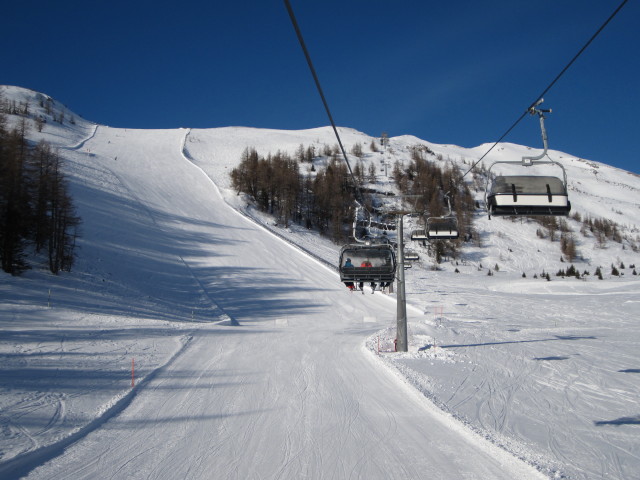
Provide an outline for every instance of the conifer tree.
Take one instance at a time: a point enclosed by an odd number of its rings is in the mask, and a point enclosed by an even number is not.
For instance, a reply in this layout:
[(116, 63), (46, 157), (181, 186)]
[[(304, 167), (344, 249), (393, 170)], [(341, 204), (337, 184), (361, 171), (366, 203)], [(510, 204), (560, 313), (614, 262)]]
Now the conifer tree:
[(22, 119), (17, 129), (7, 133), (4, 128), (0, 135), (0, 260), (3, 271), (14, 275), (18, 274), (28, 268), (25, 258), (25, 249), (29, 231), (30, 208), (27, 178), (27, 144), (26, 139), (27, 127), (26, 120)]
[(357, 142), (353, 146), (351, 150), (351, 153), (360, 159), (361, 159), (365, 156), (364, 155), (361, 143)]
[[(37, 252), (46, 247), (49, 255), (49, 268), (54, 273), (71, 269), (79, 219), (76, 214), (61, 167), (61, 159), (57, 152), (53, 152), (49, 144), (41, 142), (35, 148), (30, 147), (26, 139), (28, 131), (26, 119), (24, 117), (13, 131), (7, 132), (5, 119), (0, 117), (0, 257), (2, 269), (6, 272), (16, 275), (29, 268), (27, 261), (27, 246), (32, 244)], [(23, 107), (22, 112), (28, 112), (28, 105)]]

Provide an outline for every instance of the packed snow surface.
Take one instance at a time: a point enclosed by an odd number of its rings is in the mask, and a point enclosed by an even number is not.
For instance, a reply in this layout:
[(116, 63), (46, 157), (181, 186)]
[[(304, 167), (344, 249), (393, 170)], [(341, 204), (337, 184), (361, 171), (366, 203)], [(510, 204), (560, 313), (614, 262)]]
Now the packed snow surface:
[[(558, 244), (537, 237), (535, 224), (478, 216), (475, 223), (483, 242), (466, 245), (460, 257), (434, 268), (425, 247), (415, 246), (422, 259), (406, 272), (410, 352), (394, 353), (396, 307), (395, 294), (348, 292), (334, 270), (339, 247), (297, 226), (282, 227), (252, 209), (230, 187), (229, 174), (248, 145), (265, 154), (279, 150), (293, 153), (300, 144), (335, 144), (332, 130), (327, 128), (293, 132), (242, 128), (155, 130), (114, 129), (76, 118), (73, 127), (48, 123), (33, 139), (45, 138), (59, 148), (83, 224), (74, 271), (54, 276), (37, 267), (18, 278), (0, 274), (0, 477), (5, 478), (247, 478), (632, 479), (640, 472), (640, 367), (639, 348), (640, 282), (630, 269), (640, 256), (617, 243), (597, 247), (591, 238), (580, 240), (581, 258), (573, 263), (592, 274), (581, 280), (533, 277), (560, 268)], [(615, 218), (631, 233), (639, 223), (640, 179), (626, 172), (558, 153), (568, 164), (573, 208), (595, 216)], [(487, 150), (434, 145), (412, 137), (391, 138), (391, 151), (368, 153), (365, 161), (408, 161), (407, 147), (421, 143), (464, 167)], [(344, 143), (369, 145), (372, 138), (350, 129), (340, 129)], [(5, 86), (3, 95), (36, 103), (37, 93)], [(527, 147), (503, 144), (493, 158), (527, 151)], [(611, 263), (627, 265), (622, 277), (609, 276)], [(592, 273), (600, 265), (607, 277), (599, 282)]]

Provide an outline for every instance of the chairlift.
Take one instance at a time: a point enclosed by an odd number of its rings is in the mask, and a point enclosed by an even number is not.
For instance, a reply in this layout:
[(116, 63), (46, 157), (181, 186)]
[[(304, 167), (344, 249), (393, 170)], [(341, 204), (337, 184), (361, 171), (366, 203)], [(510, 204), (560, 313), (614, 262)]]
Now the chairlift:
[(428, 240), (429, 238), (428, 234), (426, 229), (416, 229), (411, 231), (411, 240), (413, 241), (417, 241)]
[[(548, 164), (558, 166), (562, 171), (562, 178), (551, 176), (527, 175), (496, 176), (491, 187), (485, 190), (485, 202), (489, 215), (501, 216), (540, 215), (567, 216), (571, 208), (567, 192), (567, 178), (565, 168), (559, 163), (551, 159), (547, 154), (548, 143), (544, 122), (544, 114), (552, 111), (535, 108), (542, 103), (544, 99), (540, 99), (528, 112), (533, 115), (537, 114), (539, 118), (544, 149), (540, 155), (531, 157), (524, 157), (519, 161), (496, 161), (489, 167), (488, 172), (497, 164), (516, 164), (528, 167), (533, 165)], [(549, 160), (542, 160), (546, 155)]]
[(448, 214), (438, 217), (429, 217), (426, 223), (427, 227), (426, 230), (427, 240), (436, 240), (457, 239), (459, 235), (457, 220), (452, 211), (449, 197), (447, 193), (445, 197), (447, 201), (448, 209)]
[(419, 257), (418, 253), (412, 250), (405, 250), (404, 253), (404, 259), (408, 261), (418, 261), (420, 257)]
[(538, 215), (567, 216), (571, 208), (567, 193), (566, 184), (561, 179), (550, 176), (498, 176), (493, 183), (491, 191), (487, 198), (487, 208), (490, 216), (527, 215), (533, 216)]
[(410, 237), (412, 241), (425, 241), (429, 239), (428, 233), (427, 232), (426, 221), (422, 215), (418, 215), (422, 218), (418, 222), (417, 228), (413, 229), (410, 233)]
[(394, 281), (396, 269), (396, 259), (394, 251), (390, 244), (365, 244), (358, 243), (343, 246), (340, 252), (339, 263), (338, 269), (340, 274), (341, 281), (347, 283), (365, 282), (386, 283), (390, 283)]
[(429, 240), (444, 239), (455, 239), (459, 238), (459, 233), (457, 225), (457, 220), (452, 216), (445, 216), (443, 217), (432, 217), (427, 220), (427, 228), (426, 232)]
[[(338, 268), (342, 282), (352, 286), (356, 283), (365, 282), (386, 284), (393, 282), (395, 278), (396, 266), (396, 259), (394, 249), (385, 232), (377, 237), (363, 239), (358, 237), (357, 226), (357, 221), (361, 207), (357, 207), (353, 224), (353, 238), (357, 243), (343, 246), (340, 253)], [(371, 217), (368, 218), (369, 231), (372, 224)]]

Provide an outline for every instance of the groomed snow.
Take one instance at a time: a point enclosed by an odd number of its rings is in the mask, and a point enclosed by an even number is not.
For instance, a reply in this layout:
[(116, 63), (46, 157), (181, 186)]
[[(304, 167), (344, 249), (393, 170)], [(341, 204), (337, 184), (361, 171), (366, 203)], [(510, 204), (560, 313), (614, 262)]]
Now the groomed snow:
[[(83, 225), (75, 270), (55, 277), (36, 267), (19, 278), (0, 275), (0, 474), (3, 478), (329, 478), (524, 478), (630, 479), (640, 470), (638, 352), (639, 281), (630, 272), (639, 255), (615, 242), (596, 250), (592, 238), (581, 238), (579, 269), (592, 271), (585, 281), (553, 277), (560, 264), (558, 243), (535, 237), (536, 225), (477, 216), (482, 246), (468, 244), (458, 262), (446, 262), (435, 272), (424, 248), (416, 246), (422, 260), (407, 272), (410, 353), (393, 353), (396, 310), (394, 295), (347, 292), (333, 268), (339, 247), (295, 226), (285, 229), (252, 210), (229, 187), (229, 174), (247, 145), (266, 155), (279, 149), (293, 153), (300, 144), (335, 144), (330, 128), (291, 132), (239, 128), (153, 131), (108, 128), (77, 118), (74, 127), (47, 124), (41, 136), (60, 148)], [(640, 179), (626, 172), (556, 152), (568, 162), (572, 203), (578, 211), (615, 219), (637, 237)], [(433, 145), (413, 137), (392, 138), (393, 152), (367, 154), (366, 162), (409, 158), (407, 148), (419, 141), (453, 162), (471, 161), (487, 150)], [(372, 138), (350, 129), (340, 129), (345, 144), (369, 144)], [(3, 86), (4, 95), (35, 100), (36, 92)], [(627, 264), (623, 277), (610, 277), (611, 262)], [(527, 151), (526, 147), (504, 144), (498, 154)], [(552, 273), (552, 282), (532, 278), (544, 269)], [(606, 273), (603, 282), (592, 277), (598, 264)]]

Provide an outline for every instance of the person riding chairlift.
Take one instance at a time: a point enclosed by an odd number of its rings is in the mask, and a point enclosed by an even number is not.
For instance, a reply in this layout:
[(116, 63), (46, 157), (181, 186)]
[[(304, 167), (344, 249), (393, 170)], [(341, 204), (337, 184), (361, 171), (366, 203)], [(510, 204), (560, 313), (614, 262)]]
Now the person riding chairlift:
[[(369, 268), (370, 267), (374, 267), (368, 258), (361, 263), (361, 267)], [(375, 282), (371, 282), (370, 285), (372, 289), (372, 294), (375, 290), (376, 286), (377, 286)], [(360, 282), (359, 286), (361, 291), (363, 288), (363, 282)]]
[[(351, 268), (355, 266), (352, 263), (350, 258), (347, 258), (346, 263), (345, 261), (344, 267), (348, 268), (351, 267)], [(344, 282), (346, 287), (350, 289), (352, 292), (355, 288), (354, 283), (352, 282)]]

